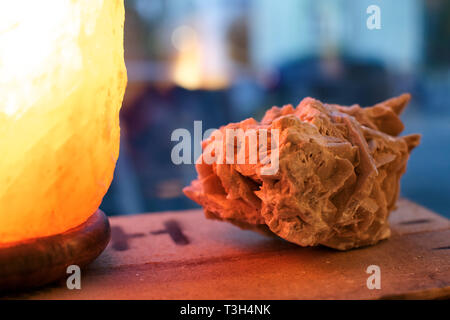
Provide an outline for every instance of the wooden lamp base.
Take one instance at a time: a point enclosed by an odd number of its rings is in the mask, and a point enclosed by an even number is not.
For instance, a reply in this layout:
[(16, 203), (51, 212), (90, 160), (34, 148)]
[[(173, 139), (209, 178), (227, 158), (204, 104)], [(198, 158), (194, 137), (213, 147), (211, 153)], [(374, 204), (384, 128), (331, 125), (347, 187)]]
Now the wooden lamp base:
[(64, 277), (70, 276), (66, 273), (68, 265), (76, 265), (82, 267), (93, 261), (106, 247), (110, 239), (110, 227), (108, 219), (101, 210), (97, 210), (86, 222), (61, 234), (8, 244), (0, 244), (0, 292), (7, 292), (16, 291), (41, 286), (55, 281)]

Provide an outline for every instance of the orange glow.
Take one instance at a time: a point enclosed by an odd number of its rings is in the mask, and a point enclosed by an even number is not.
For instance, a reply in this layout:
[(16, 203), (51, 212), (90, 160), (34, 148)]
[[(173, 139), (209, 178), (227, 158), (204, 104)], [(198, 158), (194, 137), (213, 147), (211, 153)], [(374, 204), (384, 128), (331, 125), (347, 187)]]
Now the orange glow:
[(207, 49), (202, 43), (196, 31), (186, 26), (182, 26), (175, 30), (172, 36), (172, 40), (174, 45), (178, 51), (173, 67), (173, 72), (172, 76), (175, 83), (180, 86), (190, 90), (202, 89), (211, 90), (223, 89), (229, 85), (229, 79), (223, 67), (217, 62), (211, 65), (207, 65), (208, 57), (212, 52), (207, 53)]
[(119, 150), (119, 113), (126, 84), (126, 71), (123, 56), (123, 34), (124, 12), (123, 0), (15, 0), (0, 2), (0, 220), (0, 244), (61, 233), (81, 224), (96, 211), (111, 182)]

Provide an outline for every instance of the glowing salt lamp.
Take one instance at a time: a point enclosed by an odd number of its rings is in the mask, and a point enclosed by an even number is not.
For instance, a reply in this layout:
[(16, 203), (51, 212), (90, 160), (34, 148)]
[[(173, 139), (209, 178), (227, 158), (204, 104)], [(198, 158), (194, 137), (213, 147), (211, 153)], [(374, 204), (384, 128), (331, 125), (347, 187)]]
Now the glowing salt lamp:
[[(57, 241), (60, 246), (71, 238), (96, 240), (100, 247), (91, 255), (98, 255), (104, 248), (109, 240), (109, 226), (103, 213), (97, 210), (112, 180), (115, 164), (118, 157), (120, 136), (119, 113), (126, 85), (126, 72), (123, 55), (124, 0), (15, 0), (11, 1), (0, 1), (0, 256), (0, 278), (13, 278), (13, 270), (26, 260), (17, 257), (18, 252), (25, 252), (29, 263), (41, 239)], [(85, 250), (88, 245), (85, 241), (77, 247), (72, 243), (74, 249)], [(53, 247), (50, 254), (57, 255), (58, 248)], [(71, 263), (79, 262), (73, 255)], [(11, 254), (19, 260), (12, 259)]]

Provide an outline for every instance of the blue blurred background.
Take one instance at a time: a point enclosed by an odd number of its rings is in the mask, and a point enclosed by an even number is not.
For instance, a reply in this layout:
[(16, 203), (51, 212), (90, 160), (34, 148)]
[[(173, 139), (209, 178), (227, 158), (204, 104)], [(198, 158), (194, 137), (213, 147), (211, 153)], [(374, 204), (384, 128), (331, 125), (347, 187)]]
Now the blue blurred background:
[[(193, 165), (174, 165), (170, 157), (172, 148), (176, 143), (170, 140), (172, 130), (183, 127), (193, 132), (193, 120), (202, 120), (204, 130), (252, 116), (259, 120), (266, 109), (273, 105), (296, 104), (304, 97), (311, 96), (330, 103), (370, 105), (404, 92), (410, 92), (414, 98), (402, 117), (406, 126), (405, 133), (422, 133), (422, 144), (414, 150), (402, 181), (402, 195), (450, 218), (450, 128), (450, 1), (446, 0), (205, 0), (126, 0), (125, 52), (129, 81), (121, 116), (122, 134), (121, 151), (113, 183), (102, 204), (102, 209), (111, 215), (195, 208), (196, 204), (183, 196), (181, 189), (197, 176)], [(381, 15), (381, 29), (369, 30), (366, 24), (369, 15), (366, 11), (371, 4), (379, 5)]]

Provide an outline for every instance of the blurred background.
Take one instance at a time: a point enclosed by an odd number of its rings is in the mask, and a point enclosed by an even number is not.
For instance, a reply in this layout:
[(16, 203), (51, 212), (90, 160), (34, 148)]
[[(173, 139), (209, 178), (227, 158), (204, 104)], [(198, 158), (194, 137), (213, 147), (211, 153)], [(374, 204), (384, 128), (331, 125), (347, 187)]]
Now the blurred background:
[[(129, 81), (121, 116), (122, 135), (121, 150), (113, 183), (102, 204), (102, 209), (111, 215), (195, 208), (196, 204), (185, 197), (180, 190), (197, 176), (193, 165), (173, 165), (170, 152), (176, 143), (171, 141), (171, 132), (180, 127), (193, 132), (193, 120), (203, 120), (203, 130), (252, 117), (260, 120), (265, 110), (273, 105), (296, 104), (304, 97), (311, 96), (330, 103), (370, 105), (404, 92), (412, 92), (412, 102), (402, 117), (406, 127), (405, 133), (422, 133), (422, 143), (413, 153), (402, 181), (402, 195), (450, 218), (450, 45), (450, 1), (445, 0), (156, 0), (126, 0), (125, 53)], [(381, 29), (369, 30), (366, 24), (369, 15), (366, 10), (373, 3), (381, 8)]]

